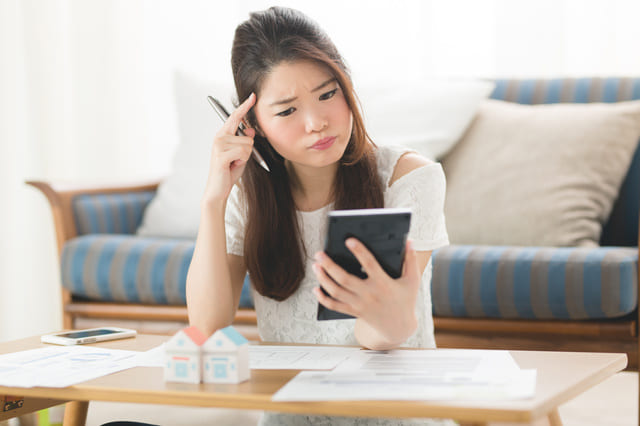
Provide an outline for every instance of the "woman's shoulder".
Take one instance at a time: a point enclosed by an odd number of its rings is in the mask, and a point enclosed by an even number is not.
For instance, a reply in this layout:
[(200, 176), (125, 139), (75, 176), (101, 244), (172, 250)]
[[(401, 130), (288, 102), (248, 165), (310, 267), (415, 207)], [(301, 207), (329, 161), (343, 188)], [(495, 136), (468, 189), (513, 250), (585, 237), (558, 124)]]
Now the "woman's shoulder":
[(386, 188), (390, 187), (399, 180), (416, 170), (424, 168), (441, 170), (440, 164), (430, 160), (411, 149), (398, 146), (381, 146), (376, 149), (378, 172)]
[(400, 157), (396, 163), (396, 164), (389, 182), (389, 186), (392, 186), (396, 181), (417, 169), (434, 164), (434, 162), (414, 152), (407, 152)]

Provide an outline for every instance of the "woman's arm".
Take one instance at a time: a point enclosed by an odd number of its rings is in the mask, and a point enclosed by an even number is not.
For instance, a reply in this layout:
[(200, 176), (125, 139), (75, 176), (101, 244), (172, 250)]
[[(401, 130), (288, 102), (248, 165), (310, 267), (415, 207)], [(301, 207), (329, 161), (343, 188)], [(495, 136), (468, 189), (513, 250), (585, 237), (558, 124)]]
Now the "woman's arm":
[(202, 215), (192, 261), (188, 271), (186, 287), (187, 306), (190, 324), (196, 326), (207, 336), (219, 329), (230, 325), (234, 319), (239, 301), (246, 272), (246, 268), (243, 257), (227, 254), (224, 215), (224, 206), (207, 205), (202, 208)]
[(351, 238), (345, 243), (357, 259), (368, 277), (364, 280), (350, 274), (334, 262), (323, 252), (317, 253), (313, 269), (321, 285), (330, 296), (325, 295), (319, 288), (314, 289), (314, 293), (321, 304), (332, 310), (345, 313), (356, 317), (355, 336), (360, 344), (370, 349), (385, 350), (394, 348), (405, 342), (415, 331), (417, 326), (415, 311), (417, 296), (421, 283), (422, 274), (432, 252), (421, 252), (420, 259), (417, 252), (412, 248), (410, 240), (407, 242), (405, 258), (401, 278), (392, 279), (382, 268), (369, 250), (355, 238)]
[(196, 326), (206, 335), (210, 335), (217, 330), (230, 325), (234, 318), (238, 304), (246, 272), (246, 268), (242, 256), (227, 255), (226, 244), (225, 212), (231, 190), (241, 176), (248, 161), (253, 147), (255, 131), (251, 129), (245, 129), (246, 136), (237, 136), (236, 132), (242, 120), (255, 103), (256, 97), (252, 93), (230, 116), (214, 138), (211, 156), (209, 173), (201, 205), (201, 217), (193, 256), (187, 276), (186, 290), (187, 306), (190, 324)]
[[(365, 246), (357, 240), (352, 239), (353, 246), (347, 245), (367, 273), (368, 279), (362, 280), (346, 272), (322, 252), (317, 254), (314, 271), (322, 286), (332, 297), (327, 296), (317, 288), (315, 293), (320, 303), (333, 310), (356, 316), (355, 335), (359, 343), (368, 348), (380, 350), (392, 349), (402, 344), (415, 332), (417, 325), (415, 307), (423, 273), (431, 257), (431, 251), (415, 252), (408, 241), (402, 276), (395, 280), (388, 276)], [(397, 162), (389, 185), (414, 170), (429, 164), (428, 160), (416, 154), (409, 153), (402, 156)]]
[[(415, 309), (412, 309), (406, 313), (410, 314), (408, 319), (399, 325), (397, 333), (387, 336), (375, 329), (372, 325), (365, 321), (356, 321), (355, 334), (358, 341), (365, 347), (375, 347), (381, 349), (389, 349), (397, 346), (403, 343), (414, 333), (417, 326), (415, 315)], [(390, 186), (401, 177), (418, 168), (427, 165), (428, 161), (423, 157), (414, 153), (406, 153), (399, 158), (394, 169), (394, 171), (389, 183)], [(431, 251), (416, 252), (419, 275), (421, 277), (431, 257)], [(401, 326), (406, 323), (406, 327)]]

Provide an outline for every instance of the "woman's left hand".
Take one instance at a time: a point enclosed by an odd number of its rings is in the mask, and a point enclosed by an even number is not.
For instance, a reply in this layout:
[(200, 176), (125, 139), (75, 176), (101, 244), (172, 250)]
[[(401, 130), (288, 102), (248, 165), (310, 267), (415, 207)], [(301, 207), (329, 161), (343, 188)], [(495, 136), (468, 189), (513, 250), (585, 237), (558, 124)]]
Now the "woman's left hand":
[[(361, 242), (354, 238), (348, 238), (346, 245), (360, 263), (367, 276), (364, 280), (347, 272), (333, 261), (323, 251), (316, 254), (313, 270), (321, 285), (331, 297), (324, 294), (320, 288), (315, 288), (314, 293), (321, 304), (332, 310), (348, 314), (357, 318), (356, 329), (366, 329), (377, 335), (372, 339), (384, 346), (394, 346), (403, 342), (415, 331), (416, 325), (415, 310), (417, 294), (421, 283), (421, 275), (416, 252), (411, 246), (411, 242), (407, 241), (401, 278), (393, 279), (384, 271), (373, 255)], [(359, 328), (358, 322), (364, 322)]]

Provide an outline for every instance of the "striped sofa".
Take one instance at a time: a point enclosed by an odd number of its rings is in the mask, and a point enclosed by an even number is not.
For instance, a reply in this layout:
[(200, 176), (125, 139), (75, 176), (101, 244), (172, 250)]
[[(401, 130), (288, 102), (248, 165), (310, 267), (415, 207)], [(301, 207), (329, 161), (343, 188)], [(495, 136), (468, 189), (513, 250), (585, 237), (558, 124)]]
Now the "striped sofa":
[[(440, 346), (524, 349), (583, 350), (628, 352), (631, 367), (638, 366), (638, 230), (640, 183), (640, 149), (635, 156), (601, 240), (601, 247), (593, 249), (576, 248), (465, 246), (449, 246), (434, 252), (432, 289), (436, 336)], [(185, 296), (186, 275), (195, 241), (137, 237), (135, 233), (145, 208), (154, 195), (157, 183), (119, 188), (59, 188), (46, 182), (29, 182), (44, 193), (51, 203), (58, 240), (63, 291), (65, 327), (77, 326), (80, 319), (132, 321), (186, 321)], [(640, 98), (640, 78), (585, 78), (581, 79), (518, 80), (499, 80), (491, 98), (527, 104), (566, 102), (613, 102)], [(255, 322), (247, 279), (237, 322), (241, 324)]]

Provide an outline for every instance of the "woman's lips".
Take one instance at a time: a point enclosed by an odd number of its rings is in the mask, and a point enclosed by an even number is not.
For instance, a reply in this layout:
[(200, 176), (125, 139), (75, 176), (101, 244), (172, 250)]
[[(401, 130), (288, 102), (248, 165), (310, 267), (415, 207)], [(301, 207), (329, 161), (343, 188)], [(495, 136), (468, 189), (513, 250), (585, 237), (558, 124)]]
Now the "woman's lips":
[(314, 145), (311, 146), (311, 149), (324, 150), (332, 146), (336, 139), (336, 137), (327, 137), (317, 141)]

